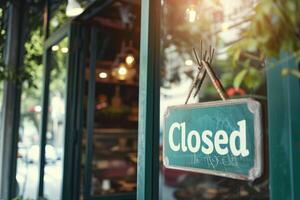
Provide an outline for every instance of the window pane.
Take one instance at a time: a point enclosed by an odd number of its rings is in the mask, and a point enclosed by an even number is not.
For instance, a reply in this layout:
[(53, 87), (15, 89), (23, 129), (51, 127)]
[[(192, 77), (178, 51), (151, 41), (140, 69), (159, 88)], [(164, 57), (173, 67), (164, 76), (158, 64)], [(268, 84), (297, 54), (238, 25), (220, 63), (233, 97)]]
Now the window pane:
[[(0, 75), (3, 75), (4, 67), (4, 46), (6, 38), (6, 23), (5, 23), (7, 20), (5, 16), (6, 10), (5, 11), (6, 7), (4, 6), (0, 8)], [(1, 127), (2, 119), (2, 114), (3, 98), (4, 90), (3, 92), (4, 86), (4, 82), (2, 79), (4, 78), (1, 78), (0, 81), (0, 125)]]
[[(60, 199), (62, 186), (63, 164), (63, 157), (65, 129), (65, 116), (66, 98), (67, 74), (68, 42), (68, 38), (66, 38), (56, 45), (53, 45), (51, 49), (52, 53), (50, 57), (50, 64), (51, 70), (50, 75), (49, 96), (48, 117), (46, 137), (45, 159), (46, 159), (44, 182), (44, 196), (48, 199)], [(58, 46), (58, 48), (53, 48), (54, 46)]]
[[(162, 59), (161, 68), (160, 107), (161, 122), (167, 106), (184, 104), (194, 77), (196, 76), (197, 71), (197, 64), (193, 54), (193, 47), (200, 49), (200, 41), (202, 40), (204, 50), (209, 50), (210, 45), (216, 49), (212, 65), (214, 70), (224, 86), (227, 94), (231, 98), (244, 97), (250, 97), (255, 98), (261, 102), (265, 110), (266, 108), (266, 101), (265, 78), (263, 60), (255, 47), (255, 41), (246, 48), (245, 45), (246, 40), (243, 36), (250, 24), (249, 18), (255, 11), (256, 1), (249, 0), (241, 1), (178, 1), (166, 0), (162, 2), (161, 31), (161, 55)], [(160, 199), (167, 200), (204, 199), (268, 199), (268, 173), (267, 168), (265, 168), (263, 177), (252, 183), (245, 181), (241, 181), (222, 177), (176, 170), (166, 169), (161, 162), (160, 175)], [(194, 98), (194, 92), (188, 103), (206, 102), (221, 99), (207, 76), (199, 92)], [(265, 165), (267, 162), (268, 155), (265, 155)], [(161, 139), (163, 124), (161, 123)], [(267, 147), (267, 143), (265, 139), (265, 147)], [(266, 117), (263, 122), (266, 123)]]
[[(85, 175), (89, 176), (88, 171), (90, 172), (90, 177), (85, 177), (91, 184), (91, 188), (86, 188), (86, 183), (82, 186), (91, 193), (90, 195), (96, 198), (101, 198), (100, 196), (107, 195), (111, 196), (120, 195), (119, 199), (128, 199), (128, 196), (135, 197), (136, 193), (137, 153), (138, 123), (138, 113), (139, 109), (138, 105), (139, 87), (138, 83), (139, 71), (139, 54), (140, 28), (140, 5), (128, 2), (113, 2), (113, 3), (91, 18), (89, 22), (98, 27), (97, 37), (97, 41), (90, 41), (91, 45), (98, 46), (90, 51), (88, 56), (92, 57), (96, 56), (95, 73), (92, 75), (95, 79), (94, 99), (95, 105), (89, 105), (90, 99), (88, 91), (91, 81), (90, 73), (91, 67), (91, 59), (87, 57), (86, 73), (85, 102), (85, 113), (89, 114), (88, 109), (92, 107), (91, 111), (94, 115), (93, 122), (93, 127), (88, 127), (90, 122), (85, 125), (85, 132), (83, 142), (83, 149), (88, 148), (87, 154), (88, 158), (84, 156), (87, 160), (91, 160), (91, 167), (87, 169)], [(89, 148), (87, 135), (92, 134), (92, 140)], [(92, 133), (88, 132), (92, 129)]]
[[(126, 42), (118, 32), (114, 32), (107, 34), (103, 33), (99, 34), (99, 41), (103, 40), (101, 37), (110, 35), (114, 41), (110, 43), (110, 48), (106, 50), (106, 56), (103, 58), (97, 58), (96, 70), (95, 101), (95, 113), (93, 137), (93, 144), (92, 179), (92, 186), (91, 191), (93, 196), (108, 195), (122, 193), (135, 192), (136, 188), (137, 155), (138, 101), (138, 66), (136, 63), (131, 66), (123, 65), (120, 59), (120, 63), (116, 64), (117, 57), (121, 55), (122, 42)], [(131, 48), (136, 50), (138, 46), (138, 40), (136, 40)], [(125, 50), (122, 54), (124, 60), (126, 59)], [(134, 59), (138, 59), (136, 54)]]
[(42, 86), (43, 66), (42, 62), (43, 52), (44, 50), (41, 26), (36, 27), (32, 25), (30, 33), (25, 45), (24, 67), (34, 76), (34, 86), (30, 86), (26, 83), (22, 84), (21, 107), (19, 132), (17, 168), (16, 177), (17, 181), (18, 195), (27, 198), (34, 199), (37, 194), (38, 178), (39, 144), (40, 140), (39, 133), (41, 121)]

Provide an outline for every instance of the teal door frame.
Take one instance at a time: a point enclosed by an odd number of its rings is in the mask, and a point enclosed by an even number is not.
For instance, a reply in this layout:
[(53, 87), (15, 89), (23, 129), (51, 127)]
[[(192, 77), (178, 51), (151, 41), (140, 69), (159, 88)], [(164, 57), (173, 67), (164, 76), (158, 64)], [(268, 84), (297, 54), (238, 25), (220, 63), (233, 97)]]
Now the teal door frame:
[(141, 0), (141, 28), (140, 51), (140, 58), (139, 97), (139, 112), (138, 145), (138, 160), (137, 183), (137, 200), (158, 200), (159, 184), (158, 180), (159, 172), (159, 106), (160, 84), (159, 80), (160, 74), (160, 28), (160, 14), (161, 0)]
[(292, 71), (299, 71), (299, 62), (293, 54), (282, 53), (279, 60), (268, 60), (266, 64), (267, 74), (268, 102), (269, 146), (269, 159), (270, 195), (272, 200), (280, 200), (284, 199), (289, 200), (296, 200), (300, 199), (300, 129), (300, 79), (291, 73), (285, 76), (282, 75), (283, 70)]

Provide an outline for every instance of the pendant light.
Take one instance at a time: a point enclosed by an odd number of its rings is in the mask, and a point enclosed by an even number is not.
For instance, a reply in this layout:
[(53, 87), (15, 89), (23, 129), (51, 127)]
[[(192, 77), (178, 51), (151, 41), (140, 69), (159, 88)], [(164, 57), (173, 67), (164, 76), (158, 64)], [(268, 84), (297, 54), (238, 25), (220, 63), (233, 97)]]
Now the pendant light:
[(68, 3), (66, 9), (66, 15), (69, 17), (74, 17), (82, 13), (83, 11), (83, 9), (77, 1), (78, 0), (68, 0)]
[(118, 80), (122, 81), (129, 80), (129, 81), (133, 79), (136, 74), (136, 68), (135, 63), (136, 65), (136, 60), (138, 53), (138, 52), (133, 46), (133, 42), (129, 40), (129, 44), (126, 44), (125, 40), (124, 42), (123, 40), (120, 53), (118, 54), (117, 55), (113, 64), (112, 75), (112, 76)]

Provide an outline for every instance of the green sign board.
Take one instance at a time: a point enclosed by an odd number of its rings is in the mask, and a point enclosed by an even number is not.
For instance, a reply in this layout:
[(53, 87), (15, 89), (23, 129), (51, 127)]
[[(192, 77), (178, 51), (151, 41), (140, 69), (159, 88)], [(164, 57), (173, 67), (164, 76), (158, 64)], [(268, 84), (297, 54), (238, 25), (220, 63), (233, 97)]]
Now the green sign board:
[(216, 175), (238, 179), (247, 180), (253, 180), (261, 175), (262, 171), (262, 152), (261, 148), (262, 142), (261, 109), (259, 102), (251, 99), (234, 99), (236, 100), (219, 101), (204, 103), (184, 105), (169, 107), (165, 113), (163, 147), (163, 154), (164, 164), (167, 168), (178, 169)]

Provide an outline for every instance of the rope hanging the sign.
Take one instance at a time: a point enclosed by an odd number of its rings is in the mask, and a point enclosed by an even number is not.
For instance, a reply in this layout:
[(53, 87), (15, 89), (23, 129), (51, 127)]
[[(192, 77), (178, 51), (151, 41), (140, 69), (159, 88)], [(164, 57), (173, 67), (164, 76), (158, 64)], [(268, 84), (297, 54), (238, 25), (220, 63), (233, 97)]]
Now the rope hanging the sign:
[[(193, 52), (197, 61), (198, 66), (198, 70), (197, 74), (193, 80), (192, 84), (189, 91), (188, 95), (186, 99), (185, 104), (187, 104), (192, 93), (195, 88), (194, 98), (199, 92), (201, 87), (206, 76), (207, 73), (209, 77), (219, 95), (221, 99), (225, 101), (228, 98), (225, 92), (224, 88), (211, 66), (215, 50), (210, 46), (208, 56), (207, 55), (207, 49), (204, 53), (202, 57), (202, 42), (201, 40), (200, 51), (200, 56), (201, 60), (200, 60), (196, 50), (197, 49), (193, 48)], [(202, 73), (201, 75), (201, 71), (203, 71)]]

